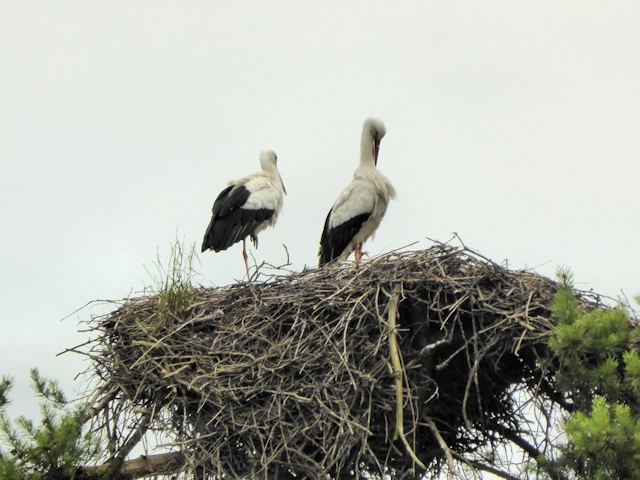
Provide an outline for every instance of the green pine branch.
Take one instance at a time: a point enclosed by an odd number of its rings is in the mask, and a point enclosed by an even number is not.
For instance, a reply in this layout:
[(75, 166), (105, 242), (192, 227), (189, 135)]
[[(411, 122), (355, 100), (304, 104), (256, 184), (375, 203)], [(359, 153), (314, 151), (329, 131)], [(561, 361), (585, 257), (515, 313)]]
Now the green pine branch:
[(640, 330), (631, 323), (624, 309), (596, 309), (587, 313), (581, 312), (573, 287), (573, 276), (568, 269), (559, 269), (557, 273), (559, 284), (551, 314), (557, 321), (556, 334), (549, 342), (549, 346), (559, 364), (559, 368), (556, 378), (556, 387), (576, 408), (561, 424), (568, 441), (558, 447), (562, 454), (554, 460), (539, 457), (539, 467), (552, 478), (560, 476), (583, 479), (640, 478), (640, 358), (637, 347), (640, 336)]
[(70, 477), (78, 467), (98, 458), (102, 450), (99, 437), (93, 433), (83, 429), (84, 408), (80, 406), (73, 407), (69, 405), (63, 392), (57, 382), (42, 378), (36, 369), (31, 369), (31, 375), (34, 391), (43, 398), (40, 408), (41, 417), (39, 425), (23, 416), (13, 421), (9, 419), (5, 408), (9, 403), (8, 395), (13, 385), (13, 380), (5, 376), (0, 384), (0, 478), (8, 480), (28, 479), (34, 480)]

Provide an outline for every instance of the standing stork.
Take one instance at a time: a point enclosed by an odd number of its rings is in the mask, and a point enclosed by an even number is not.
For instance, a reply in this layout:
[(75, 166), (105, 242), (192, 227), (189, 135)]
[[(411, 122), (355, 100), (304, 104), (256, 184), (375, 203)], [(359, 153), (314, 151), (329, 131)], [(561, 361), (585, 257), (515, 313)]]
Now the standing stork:
[(396, 191), (387, 178), (376, 169), (380, 142), (386, 133), (386, 128), (379, 118), (368, 118), (363, 125), (361, 141), (360, 164), (354, 173), (353, 179), (337, 198), (326, 219), (320, 242), (319, 257), (319, 265), (321, 266), (336, 259), (341, 262), (345, 260), (353, 251), (357, 262), (362, 257), (362, 244), (374, 235), (386, 212), (389, 200), (396, 198)]
[(248, 235), (257, 249), (258, 245), (258, 233), (267, 228), (274, 226), (281, 211), (283, 203), (283, 195), (286, 191), (277, 167), (277, 155), (272, 150), (265, 150), (260, 153), (260, 163), (262, 171), (254, 173), (228, 183), (228, 187), (219, 194), (213, 205), (213, 215), (205, 234), (202, 246), (202, 252), (211, 249), (217, 252), (225, 250), (239, 241), (243, 241), (243, 256), (248, 280), (250, 278), (247, 259), (245, 239)]

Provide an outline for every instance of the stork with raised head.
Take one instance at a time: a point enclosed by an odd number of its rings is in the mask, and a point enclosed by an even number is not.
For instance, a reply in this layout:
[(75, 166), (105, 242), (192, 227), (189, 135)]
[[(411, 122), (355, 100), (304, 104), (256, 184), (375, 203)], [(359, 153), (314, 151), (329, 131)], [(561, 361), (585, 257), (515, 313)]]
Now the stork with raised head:
[(397, 194), (390, 182), (376, 167), (379, 153), (380, 141), (386, 133), (386, 128), (379, 118), (368, 118), (363, 125), (361, 141), (360, 164), (354, 173), (352, 181), (337, 198), (326, 219), (320, 242), (319, 257), (319, 265), (321, 266), (335, 260), (343, 263), (352, 251), (357, 262), (362, 257), (362, 244), (373, 237), (385, 214), (390, 199), (395, 199)]
[(205, 234), (202, 246), (202, 252), (210, 249), (218, 252), (226, 249), (239, 241), (243, 241), (243, 256), (247, 275), (250, 279), (247, 258), (245, 239), (248, 235), (257, 249), (258, 245), (258, 235), (262, 230), (274, 226), (281, 211), (283, 203), (283, 195), (286, 191), (277, 166), (277, 155), (272, 150), (265, 150), (260, 153), (260, 165), (263, 170), (230, 182), (227, 187), (218, 195), (213, 205), (213, 215)]

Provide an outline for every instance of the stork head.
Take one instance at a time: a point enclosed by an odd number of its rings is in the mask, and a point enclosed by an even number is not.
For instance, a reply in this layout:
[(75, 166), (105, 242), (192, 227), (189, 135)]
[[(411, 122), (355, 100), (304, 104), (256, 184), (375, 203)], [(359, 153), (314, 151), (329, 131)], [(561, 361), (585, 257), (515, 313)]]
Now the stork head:
[(377, 167), (377, 160), (379, 151), (380, 141), (386, 134), (386, 127), (380, 118), (370, 117), (365, 120), (362, 133), (363, 147), (365, 141), (370, 145), (369, 148), (372, 148), (372, 152), (374, 160), (374, 163)]
[(278, 176), (280, 180), (284, 193), (286, 194), (286, 189), (283, 182), (278, 170), (277, 165), (277, 157), (276, 153), (272, 150), (263, 150), (260, 154), (260, 163), (262, 170), (266, 171)]

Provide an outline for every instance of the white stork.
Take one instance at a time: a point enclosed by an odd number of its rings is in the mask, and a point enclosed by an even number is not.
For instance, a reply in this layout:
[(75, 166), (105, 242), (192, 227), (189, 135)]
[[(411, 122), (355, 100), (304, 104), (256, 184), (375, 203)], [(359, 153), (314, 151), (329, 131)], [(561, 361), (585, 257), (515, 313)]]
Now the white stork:
[(346, 260), (349, 254), (355, 250), (354, 255), (357, 261), (362, 257), (362, 244), (373, 236), (386, 212), (389, 200), (396, 198), (396, 191), (387, 178), (376, 169), (380, 142), (386, 133), (386, 128), (379, 118), (369, 118), (364, 122), (361, 140), (360, 164), (355, 171), (351, 182), (338, 197), (326, 219), (320, 242), (319, 257), (319, 265), (321, 266), (336, 259), (341, 262)]
[(243, 244), (243, 256), (248, 279), (249, 277), (245, 239), (249, 235), (256, 249), (258, 245), (258, 233), (267, 228), (274, 226), (281, 211), (283, 203), (283, 195), (286, 191), (277, 167), (277, 155), (271, 149), (260, 152), (260, 163), (262, 171), (254, 173), (228, 183), (228, 187), (219, 194), (213, 205), (213, 215), (205, 234), (202, 246), (202, 252), (211, 249), (217, 252), (225, 250), (234, 244), (242, 240)]

